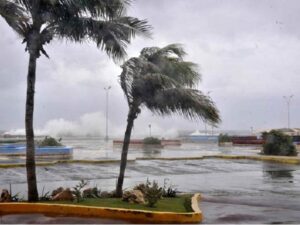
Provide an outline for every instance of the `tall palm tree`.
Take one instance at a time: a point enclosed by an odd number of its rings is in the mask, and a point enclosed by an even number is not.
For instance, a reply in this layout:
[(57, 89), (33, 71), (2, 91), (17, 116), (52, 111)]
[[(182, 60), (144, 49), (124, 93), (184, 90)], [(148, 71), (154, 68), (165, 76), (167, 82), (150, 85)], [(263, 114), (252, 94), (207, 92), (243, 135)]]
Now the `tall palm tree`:
[(28, 189), (28, 201), (38, 201), (38, 195), (35, 166), (35, 153), (33, 124), (34, 102), (36, 71), (36, 63), (41, 54), (49, 57), (44, 48), (44, 46), (55, 38), (65, 38), (72, 41), (81, 43), (86, 40), (95, 42), (97, 46), (115, 60), (123, 59), (126, 54), (125, 50), (127, 45), (136, 34), (149, 34), (150, 28), (146, 21), (131, 17), (125, 15), (125, 9), (129, 4), (130, 0), (27, 0), (0, 0), (0, 14), (6, 21), (10, 27), (22, 37), (29, 55), (29, 62), (27, 78), (27, 87), (26, 110), (25, 120), (26, 134), (26, 162)]
[(120, 83), (127, 100), (129, 108), (127, 123), (122, 151), (120, 167), (120, 171), (116, 188), (116, 195), (121, 198), (125, 171), (126, 167), (128, 150), (132, 128), (135, 120), (140, 112), (142, 107), (146, 107), (155, 114), (163, 116), (173, 114), (177, 114), (189, 119), (201, 119), (217, 125), (220, 121), (219, 113), (211, 99), (195, 88), (199, 82), (201, 77), (197, 70), (197, 65), (191, 62), (182, 60), (186, 53), (180, 45), (176, 44), (172, 44), (162, 48), (154, 47), (142, 49), (140, 57), (132, 58), (125, 62), (122, 67), (122, 72), (120, 76)]

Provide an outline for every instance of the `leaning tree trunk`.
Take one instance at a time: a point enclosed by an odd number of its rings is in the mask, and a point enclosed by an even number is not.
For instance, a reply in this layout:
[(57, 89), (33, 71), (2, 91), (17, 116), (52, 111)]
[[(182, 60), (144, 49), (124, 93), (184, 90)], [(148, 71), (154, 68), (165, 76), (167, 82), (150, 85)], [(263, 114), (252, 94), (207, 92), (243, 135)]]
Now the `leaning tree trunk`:
[(120, 166), (120, 170), (116, 188), (116, 197), (122, 197), (123, 191), (122, 192), (123, 186), (124, 178), (127, 161), (128, 150), (130, 141), (131, 134), (134, 122), (135, 119), (137, 114), (135, 110), (131, 108), (129, 111), (127, 121), (127, 125), (123, 143), (121, 159)]
[(36, 63), (37, 59), (34, 54), (30, 54), (29, 65), (28, 69), (27, 82), (27, 86), (26, 109), (25, 121), (26, 133), (26, 167), (27, 173), (28, 195), (28, 201), (32, 202), (34, 201), (38, 201), (38, 195), (36, 175), (35, 160), (35, 156), (34, 133), (33, 124), (34, 102), (35, 87), (36, 73)]

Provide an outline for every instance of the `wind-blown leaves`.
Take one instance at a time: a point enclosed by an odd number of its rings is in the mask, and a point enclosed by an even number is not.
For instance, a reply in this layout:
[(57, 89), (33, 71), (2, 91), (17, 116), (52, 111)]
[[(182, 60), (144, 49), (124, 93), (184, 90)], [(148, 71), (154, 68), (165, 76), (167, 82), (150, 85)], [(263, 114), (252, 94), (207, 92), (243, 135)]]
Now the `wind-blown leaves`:
[[(126, 47), (136, 35), (144, 35), (149, 36), (151, 28), (148, 24), (146, 20), (142, 20), (132, 17), (126, 16), (126, 7), (130, 4), (130, 0), (37, 0), (0, 0), (0, 13), (14, 30), (23, 37), (26, 44), (26, 50), (31, 50), (31, 52), (36, 52), (36, 56), (39, 56), (41, 52), (47, 56), (43, 46), (51, 41), (55, 37), (67, 39), (76, 42), (93, 41), (100, 49), (105, 51), (111, 57), (117, 61), (123, 59), (126, 55)], [(34, 42), (29, 40), (34, 38)]]
[(147, 35), (150, 28), (146, 21), (137, 19), (132, 17), (123, 17), (105, 21), (95, 20), (91, 18), (75, 18), (66, 20), (62, 20), (58, 21), (48, 28), (50, 30), (59, 37), (68, 39), (72, 41), (78, 42), (82, 42), (88, 39), (93, 41), (103, 50), (105, 50), (108, 55), (118, 60), (124, 58), (126, 55), (126, 47), (130, 42), (133, 37), (138, 34), (143, 35)]
[(184, 117), (188, 119), (204, 119), (210, 123), (215, 124), (220, 122), (219, 113), (214, 104), (209, 97), (205, 96), (199, 91), (194, 89), (182, 88), (173, 88), (171, 89), (166, 89), (156, 92), (154, 96), (150, 99), (144, 102), (147, 108), (151, 110), (152, 112), (162, 116), (166, 115), (177, 114)]
[(10, 1), (6, 0), (1, 0), (0, 3), (0, 14), (6, 21), (18, 34), (23, 36), (24, 34), (24, 30), (28, 25), (27, 23), (29, 19), (26, 14), (23, 8), (20, 6)]
[(143, 49), (139, 57), (130, 59), (125, 62), (122, 67), (122, 72), (120, 76), (120, 83), (130, 107), (136, 106), (140, 107), (145, 106), (154, 113), (164, 116), (165, 115), (177, 114), (183, 116), (188, 119), (200, 119), (216, 124), (220, 122), (219, 113), (215, 105), (210, 98), (206, 96), (201, 92), (195, 89), (201, 77), (197, 64), (188, 61), (184, 61), (183, 58), (186, 54), (181, 45), (173, 44), (163, 48), (153, 47)]

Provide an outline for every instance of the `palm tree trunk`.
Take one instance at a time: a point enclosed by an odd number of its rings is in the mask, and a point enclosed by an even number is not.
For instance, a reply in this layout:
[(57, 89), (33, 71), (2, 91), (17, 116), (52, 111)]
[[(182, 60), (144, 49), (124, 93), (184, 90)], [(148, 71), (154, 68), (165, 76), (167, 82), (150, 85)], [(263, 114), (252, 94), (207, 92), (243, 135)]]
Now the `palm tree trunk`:
[(36, 175), (35, 160), (35, 156), (34, 133), (33, 124), (34, 102), (35, 87), (36, 73), (36, 63), (37, 59), (34, 54), (30, 54), (27, 79), (27, 86), (26, 109), (25, 121), (26, 133), (26, 167), (27, 173), (28, 195), (28, 201), (33, 202), (38, 200), (38, 195)]
[(128, 150), (130, 141), (131, 134), (134, 122), (135, 119), (137, 114), (135, 110), (131, 108), (129, 111), (127, 121), (127, 125), (123, 143), (121, 159), (120, 166), (120, 170), (116, 188), (116, 197), (122, 197), (122, 193), (124, 178), (127, 161)]

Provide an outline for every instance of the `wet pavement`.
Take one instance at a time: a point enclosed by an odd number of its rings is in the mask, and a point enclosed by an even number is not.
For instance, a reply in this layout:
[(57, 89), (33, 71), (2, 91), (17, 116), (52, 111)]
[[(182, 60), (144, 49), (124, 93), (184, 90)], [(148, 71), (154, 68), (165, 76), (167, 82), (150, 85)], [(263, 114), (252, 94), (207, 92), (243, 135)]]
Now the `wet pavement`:
[(2, 216), (0, 214), (0, 224), (120, 224), (127, 223), (127, 222), (120, 220), (107, 219), (95, 218), (72, 217), (60, 216), (56, 215), (54, 216), (39, 214), (16, 214), (12, 215), (8, 215)]
[[(204, 223), (300, 223), (300, 166), (248, 160), (237, 160), (206, 159), (202, 160), (186, 160), (172, 161), (150, 160), (139, 160), (128, 163), (124, 187), (129, 188), (140, 182), (144, 182), (148, 178), (152, 180), (157, 180), (162, 186), (166, 178), (169, 183), (175, 184), (177, 189), (182, 192), (201, 192), (203, 198), (200, 204), (204, 214)], [(37, 168), (39, 192), (44, 188), (44, 193), (60, 186), (74, 187), (82, 179), (89, 180), (89, 185), (99, 187), (102, 191), (114, 189), (119, 168), (118, 162), (108, 164), (59, 164), (54, 166), (42, 167)], [(166, 155), (173, 157), (206, 154), (225, 154), (235, 154), (240, 153), (257, 154), (258, 150), (249, 148), (236, 147), (219, 148), (215, 145), (191, 145), (161, 150), (157, 152), (142, 152), (145, 150), (130, 150), (130, 156), (134, 158), (138, 155), (144, 157), (147, 153), (150, 157)], [(21, 192), (20, 196), (26, 196), (26, 183), (25, 168), (12, 168), (10, 169), (0, 169), (0, 187), (7, 188), (12, 184), (13, 193)], [(105, 149), (93, 154), (95, 158), (105, 155)], [(93, 157), (82, 150), (82, 157), (78, 154), (76, 158)], [(109, 154), (120, 154), (120, 149), (113, 149)], [(184, 155), (185, 151), (190, 153)]]

